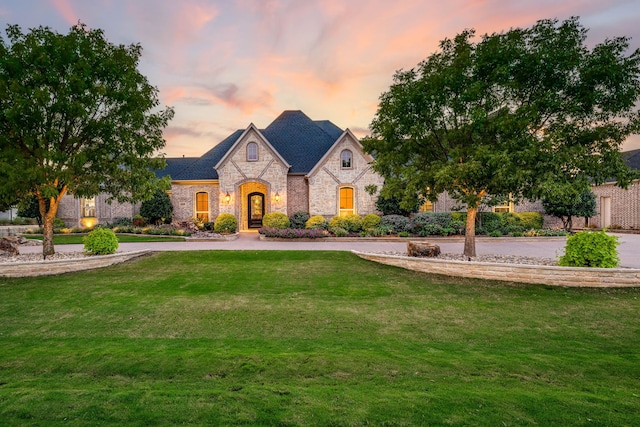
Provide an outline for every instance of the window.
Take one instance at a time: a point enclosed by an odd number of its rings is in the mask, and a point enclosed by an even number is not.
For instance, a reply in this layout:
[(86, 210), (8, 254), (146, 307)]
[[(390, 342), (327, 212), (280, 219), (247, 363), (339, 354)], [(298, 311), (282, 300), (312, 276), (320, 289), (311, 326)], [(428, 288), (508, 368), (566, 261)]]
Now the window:
[(346, 215), (355, 213), (354, 208), (354, 192), (353, 188), (348, 187), (340, 188), (339, 195), (339, 215)]
[(419, 211), (420, 212), (432, 212), (434, 211), (432, 202), (428, 200), (427, 200), (420, 206)]
[(95, 197), (91, 198), (82, 198), (81, 201), (81, 217), (96, 217)]
[(348, 169), (352, 168), (352, 152), (349, 150), (343, 150), (341, 154), (341, 168), (344, 169)]
[(202, 221), (209, 222), (208, 193), (204, 192), (198, 192), (196, 195), (196, 217)]
[(246, 147), (247, 153), (247, 161), (257, 161), (258, 159), (258, 147), (257, 143), (253, 142), (251, 142), (247, 144), (247, 149)]

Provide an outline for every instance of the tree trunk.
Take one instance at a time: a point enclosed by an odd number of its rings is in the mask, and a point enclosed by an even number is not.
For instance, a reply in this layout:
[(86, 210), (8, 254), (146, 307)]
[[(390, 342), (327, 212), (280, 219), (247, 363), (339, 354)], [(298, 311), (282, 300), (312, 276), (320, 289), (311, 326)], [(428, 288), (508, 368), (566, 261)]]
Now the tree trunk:
[(49, 200), (49, 207), (48, 212), (45, 198), (41, 194), (37, 194), (40, 211), (43, 223), (43, 257), (45, 260), (47, 256), (55, 254), (53, 238), (54, 234), (54, 219), (56, 216), (60, 201), (66, 192), (66, 185), (59, 193), (57, 197), (51, 197)]
[(467, 217), (465, 231), (465, 237), (464, 250), (463, 254), (468, 257), (476, 257), (475, 238), (475, 222), (477, 214), (477, 207), (468, 206), (467, 213)]

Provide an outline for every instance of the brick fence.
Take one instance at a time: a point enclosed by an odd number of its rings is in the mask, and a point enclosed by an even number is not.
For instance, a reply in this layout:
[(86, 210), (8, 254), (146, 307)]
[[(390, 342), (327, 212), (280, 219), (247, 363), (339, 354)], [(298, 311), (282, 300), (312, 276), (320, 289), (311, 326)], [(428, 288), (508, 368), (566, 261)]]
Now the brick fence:
[(451, 276), (536, 284), (573, 287), (631, 287), (640, 286), (640, 269), (617, 268), (613, 269), (595, 268), (584, 268), (496, 263), (454, 261), (424, 258), (419, 258), (351, 251), (361, 258), (380, 263), (421, 272)]
[(153, 251), (145, 250), (140, 251), (126, 252), (102, 256), (93, 256), (74, 259), (69, 259), (46, 261), (15, 262), (15, 263), (0, 264), (0, 277), (32, 277), (50, 275), (56, 275), (71, 272), (94, 269), (108, 266), (128, 261), (143, 256), (149, 255)]

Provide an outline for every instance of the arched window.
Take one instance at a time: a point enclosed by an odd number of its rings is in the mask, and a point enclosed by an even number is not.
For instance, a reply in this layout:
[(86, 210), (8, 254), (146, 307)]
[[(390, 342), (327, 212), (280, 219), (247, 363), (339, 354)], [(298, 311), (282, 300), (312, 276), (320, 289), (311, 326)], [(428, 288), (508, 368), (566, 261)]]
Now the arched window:
[(352, 151), (348, 150), (343, 150), (341, 153), (341, 168), (344, 169), (349, 169), (353, 167)]
[(196, 209), (195, 216), (202, 221), (207, 222), (209, 221), (209, 212), (208, 193), (204, 192), (197, 192), (196, 195)]
[(81, 217), (96, 217), (96, 202), (95, 197), (91, 197), (93, 198), (82, 198), (80, 204), (81, 202)]
[(249, 142), (246, 147), (247, 153), (247, 161), (257, 161), (258, 159), (258, 147), (257, 143), (253, 142)]
[(354, 204), (354, 192), (353, 188), (349, 187), (341, 187), (339, 193), (339, 215), (346, 215), (355, 213)]

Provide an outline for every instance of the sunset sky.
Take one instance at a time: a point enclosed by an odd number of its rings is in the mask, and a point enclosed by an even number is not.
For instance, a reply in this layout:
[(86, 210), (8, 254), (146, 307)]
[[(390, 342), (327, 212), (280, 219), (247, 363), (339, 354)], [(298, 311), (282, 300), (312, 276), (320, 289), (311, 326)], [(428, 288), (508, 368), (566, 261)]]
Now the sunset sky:
[[(388, 89), (395, 70), (411, 68), (437, 50), (439, 40), (453, 37), (466, 28), (475, 28), (478, 34), (498, 32), (514, 27), (529, 27), (539, 19), (579, 16), (583, 25), (590, 29), (588, 42), (591, 46), (609, 37), (630, 36), (632, 49), (640, 48), (640, 1), (634, 0), (327, 0), (0, 0), (0, 22), (3, 32), (7, 24), (19, 24), (23, 30), (43, 25), (65, 34), (70, 26), (80, 21), (92, 28), (102, 28), (110, 42), (118, 44), (140, 43), (144, 50), (140, 69), (160, 91), (161, 103), (175, 107), (176, 116), (165, 131), (167, 156), (199, 156), (234, 131), (253, 123), (260, 128), (266, 127), (282, 110), (300, 109), (314, 120), (330, 120), (343, 129), (348, 127), (358, 136), (366, 135), (381, 93)], [(625, 149), (640, 148), (640, 138), (635, 137), (625, 144)]]

